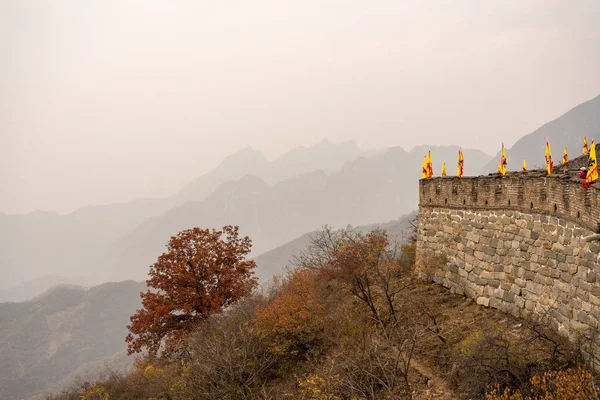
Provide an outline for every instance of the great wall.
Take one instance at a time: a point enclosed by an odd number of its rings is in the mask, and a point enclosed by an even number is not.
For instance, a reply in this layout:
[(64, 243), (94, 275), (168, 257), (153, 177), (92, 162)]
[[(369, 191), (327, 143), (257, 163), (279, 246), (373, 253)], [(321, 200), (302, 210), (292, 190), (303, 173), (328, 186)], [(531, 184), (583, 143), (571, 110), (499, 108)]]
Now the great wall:
[[(445, 177), (422, 179), (419, 185), (419, 209), (417, 239), (417, 271), (425, 278), (475, 300), (478, 304), (499, 309), (522, 318), (543, 315), (548, 317), (553, 327), (574, 341), (600, 330), (600, 242), (597, 235), (600, 231), (600, 183), (596, 183), (585, 189), (581, 187), (582, 180), (577, 177), (577, 168), (587, 161), (580, 157), (549, 175), (545, 171), (513, 172), (503, 176), (497, 174), (475, 177)], [(582, 350), (596, 362), (600, 359), (600, 344), (582, 344)]]

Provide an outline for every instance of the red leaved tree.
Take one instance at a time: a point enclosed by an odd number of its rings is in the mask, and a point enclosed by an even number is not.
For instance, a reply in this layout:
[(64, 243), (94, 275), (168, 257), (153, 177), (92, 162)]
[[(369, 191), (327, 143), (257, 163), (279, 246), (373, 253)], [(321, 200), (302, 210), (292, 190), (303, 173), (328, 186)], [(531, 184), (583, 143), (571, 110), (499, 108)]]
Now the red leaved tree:
[(141, 352), (144, 347), (152, 354), (156, 355), (165, 339), (166, 350), (175, 350), (182, 339), (200, 322), (212, 314), (221, 311), (239, 299), (251, 293), (257, 284), (253, 271), (256, 266), (254, 261), (245, 259), (251, 248), (251, 240), (247, 237), (240, 238), (237, 226), (224, 226), (221, 231), (196, 228), (185, 230), (170, 239), (167, 249), (150, 268), (148, 286), (154, 289), (141, 294), (143, 308), (130, 318), (129, 333), (126, 339), (129, 354)]

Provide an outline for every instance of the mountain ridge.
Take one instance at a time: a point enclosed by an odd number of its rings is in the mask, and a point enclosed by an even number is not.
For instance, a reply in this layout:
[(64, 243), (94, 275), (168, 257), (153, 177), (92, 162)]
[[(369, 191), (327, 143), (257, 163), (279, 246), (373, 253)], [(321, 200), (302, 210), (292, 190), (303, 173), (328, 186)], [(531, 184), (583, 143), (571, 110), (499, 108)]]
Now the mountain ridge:
[[(545, 142), (549, 140), (553, 153), (555, 166), (562, 162), (563, 148), (566, 147), (572, 159), (580, 155), (583, 145), (583, 140), (586, 136), (590, 145), (593, 137), (600, 139), (600, 95), (591, 99), (572, 108), (558, 117), (544, 124), (534, 131), (522, 137), (510, 148), (506, 149), (509, 170), (520, 170), (524, 157), (531, 169), (545, 166)], [(500, 152), (484, 167), (487, 173), (497, 172), (497, 160), (501, 157)]]
[[(61, 276), (78, 274), (83, 270), (86, 274), (91, 270), (102, 270), (95, 260), (102, 259), (104, 254), (123, 236), (128, 234), (141, 224), (189, 201), (204, 200), (222, 185), (233, 178), (240, 179), (249, 173), (249, 166), (239, 160), (249, 157), (253, 160), (265, 158), (261, 153), (249, 147), (231, 155), (218, 166), (200, 177), (200, 186), (196, 185), (187, 198), (179, 192), (163, 199), (140, 199), (114, 205), (104, 205), (85, 207), (66, 215), (49, 212), (37, 212), (21, 215), (0, 214), (0, 267), (0, 271), (12, 271), (0, 285), (0, 299), (10, 300), (8, 292), (17, 286), (48, 273)], [(329, 168), (336, 165), (339, 167), (357, 152), (364, 153), (354, 145), (348, 146), (346, 141), (339, 145), (327, 142), (310, 146), (298, 151), (306, 162), (296, 169), (287, 172), (294, 174), (299, 171), (303, 173), (320, 167)], [(281, 164), (292, 163), (285, 154), (269, 163), (262, 173), (285, 177), (286, 170), (281, 168)], [(320, 155), (312, 162), (311, 153), (316, 148)], [(339, 146), (348, 147), (347, 151), (338, 151)], [(97, 280), (84, 283), (89, 284), (98, 282)], [(271, 174), (270, 169), (278, 171)]]
[[(241, 190), (232, 195), (228, 190), (217, 190), (204, 201), (186, 203), (169, 211), (165, 214), (148, 220), (120, 239), (116, 250), (103, 264), (115, 266), (114, 272), (141, 273), (155, 260), (171, 235), (194, 226), (215, 227), (231, 224), (240, 226), (241, 234), (250, 236), (254, 242), (253, 254), (259, 254), (286, 243), (304, 232), (312, 231), (327, 223), (332, 226), (363, 225), (373, 221), (392, 220), (413, 210), (417, 203), (417, 190), (422, 154), (408, 153), (398, 147), (389, 150), (375, 158), (360, 158), (347, 163), (338, 171), (330, 174), (318, 171), (303, 174), (271, 186), (262, 185), (258, 191), (229, 182), (226, 184)], [(466, 170), (480, 171), (490, 158), (478, 151), (465, 150)], [(445, 148), (439, 147), (437, 162), (455, 157), (456, 147)], [(136, 275), (115, 275), (111, 279), (135, 279)]]

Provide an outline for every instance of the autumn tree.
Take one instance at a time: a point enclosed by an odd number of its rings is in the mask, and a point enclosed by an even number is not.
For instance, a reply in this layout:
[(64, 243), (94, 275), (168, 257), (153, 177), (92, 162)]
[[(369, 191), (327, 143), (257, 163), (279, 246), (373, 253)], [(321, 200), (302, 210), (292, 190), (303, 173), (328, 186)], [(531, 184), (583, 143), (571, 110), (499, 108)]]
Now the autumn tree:
[(368, 307), (374, 321), (383, 326), (398, 322), (397, 315), (398, 311), (395, 304), (395, 299), (404, 287), (403, 281), (398, 278), (412, 269), (414, 262), (414, 253), (411, 239), (404, 247), (395, 241), (391, 241), (384, 230), (377, 229), (365, 234), (351, 229), (336, 231), (326, 227), (316, 234), (308, 248), (293, 260), (298, 268), (318, 271), (323, 279), (333, 279), (343, 284), (350, 293)]
[(256, 266), (254, 261), (245, 259), (251, 249), (251, 240), (247, 237), (239, 238), (239, 228), (234, 226), (224, 226), (221, 231), (196, 228), (182, 231), (170, 239), (167, 249), (150, 268), (148, 285), (151, 289), (141, 295), (143, 308), (130, 318), (129, 333), (126, 339), (129, 354), (140, 352), (145, 348), (152, 354), (156, 355), (164, 341), (165, 347), (168, 351), (175, 350), (180, 342), (202, 321), (212, 314), (219, 312), (251, 292), (257, 284), (253, 271)]
[(256, 323), (257, 332), (274, 352), (278, 353), (301, 354), (308, 350), (318, 347), (321, 342), (326, 318), (326, 310), (320, 299), (314, 270), (299, 270), (292, 273), (282, 286), (281, 291), (275, 300), (267, 306), (257, 308)]

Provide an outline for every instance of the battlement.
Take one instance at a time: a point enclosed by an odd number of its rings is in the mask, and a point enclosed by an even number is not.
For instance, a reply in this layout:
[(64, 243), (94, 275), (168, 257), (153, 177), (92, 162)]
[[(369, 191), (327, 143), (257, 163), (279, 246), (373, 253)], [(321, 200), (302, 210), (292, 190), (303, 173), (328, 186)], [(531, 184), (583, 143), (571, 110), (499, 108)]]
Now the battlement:
[(568, 173), (548, 175), (543, 171), (511, 172), (504, 176), (496, 175), (473, 177), (441, 177), (421, 180), (419, 186), (419, 207), (437, 207), (467, 210), (513, 210), (521, 212), (555, 216), (573, 222), (594, 232), (600, 232), (600, 187), (596, 183), (585, 189), (581, 187), (582, 180)]

